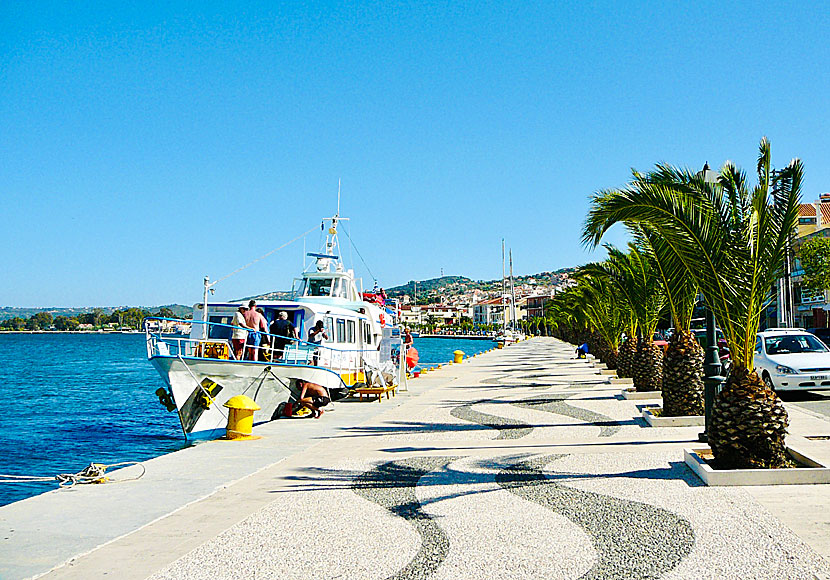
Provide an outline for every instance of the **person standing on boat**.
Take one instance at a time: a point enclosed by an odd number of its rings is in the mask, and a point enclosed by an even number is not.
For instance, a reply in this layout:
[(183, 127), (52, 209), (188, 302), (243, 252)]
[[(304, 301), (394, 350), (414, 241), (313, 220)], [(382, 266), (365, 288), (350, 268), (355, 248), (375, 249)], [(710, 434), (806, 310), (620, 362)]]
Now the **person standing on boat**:
[(256, 300), (251, 300), (248, 305), (248, 309), (245, 314), (245, 318), (247, 325), (251, 330), (248, 334), (247, 344), (248, 348), (247, 359), (252, 360), (257, 360), (261, 337), (260, 330), (267, 332), (268, 328), (264, 316), (259, 313), (256, 308)]
[(256, 309), (262, 320), (261, 330), (263, 331), (261, 338), (261, 347), (259, 353), (259, 360), (263, 362), (268, 362), (270, 353), (271, 341), (268, 332), (268, 326), (267, 319), (265, 316), (264, 310), (260, 307)]
[(299, 339), (296, 328), (287, 318), (287, 313), (284, 311), (280, 311), (277, 317), (272, 323), (270, 327), (270, 333), (273, 337), (274, 359), (283, 358), (286, 345), (293, 341), (291, 339)]
[(308, 337), (308, 342), (317, 347), (313, 353), (312, 362), (313, 366), (317, 366), (319, 359), (319, 348), (324, 338), (328, 341), (329, 337), (324, 329), (324, 323), (322, 320), (318, 320), (314, 327), (309, 330)]
[(247, 310), (244, 305), (240, 305), (234, 316), (232, 336), (232, 344), (234, 355), (237, 360), (241, 360), (243, 356), (248, 333), (247, 328), (247, 323), (245, 315)]

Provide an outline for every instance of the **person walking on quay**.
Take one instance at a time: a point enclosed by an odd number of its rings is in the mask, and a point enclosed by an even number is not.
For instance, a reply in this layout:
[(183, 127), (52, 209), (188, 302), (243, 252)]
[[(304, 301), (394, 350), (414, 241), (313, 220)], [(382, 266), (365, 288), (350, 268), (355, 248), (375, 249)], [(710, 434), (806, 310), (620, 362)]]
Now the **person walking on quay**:
[(319, 359), (319, 348), (322, 343), (323, 339), (329, 340), (329, 337), (324, 328), (324, 323), (322, 320), (318, 320), (314, 327), (309, 330), (308, 337), (308, 342), (317, 347), (313, 353), (312, 362), (313, 366), (317, 366)]
[(232, 336), (232, 346), (235, 358), (238, 360), (242, 359), (248, 334), (247, 327), (247, 323), (245, 315), (247, 310), (244, 305), (240, 305), (234, 316)]
[(277, 317), (272, 323), (270, 327), (270, 333), (273, 337), (274, 359), (283, 358), (286, 345), (290, 343), (294, 339), (299, 339), (296, 328), (287, 318), (287, 313), (284, 311), (280, 311)]
[(409, 327), (405, 327), (403, 340), (404, 352), (408, 351), (412, 347), (414, 343), (414, 339), (411, 334), (411, 331)]

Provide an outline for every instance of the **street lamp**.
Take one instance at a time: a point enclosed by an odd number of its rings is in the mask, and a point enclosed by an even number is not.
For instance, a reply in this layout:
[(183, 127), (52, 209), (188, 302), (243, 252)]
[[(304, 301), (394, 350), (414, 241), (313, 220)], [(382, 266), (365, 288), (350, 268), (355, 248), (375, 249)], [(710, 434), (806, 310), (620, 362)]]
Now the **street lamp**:
[[(712, 409), (717, 395), (725, 378), (721, 376), (722, 366), (719, 355), (714, 314), (709, 305), (704, 302), (705, 311), (707, 344), (704, 361), (704, 406), (705, 424), (704, 431), (698, 437), (699, 442), (708, 442), (708, 435), (711, 422)], [(707, 162), (697, 176), (706, 183), (713, 184), (717, 183), (718, 174), (710, 169)]]

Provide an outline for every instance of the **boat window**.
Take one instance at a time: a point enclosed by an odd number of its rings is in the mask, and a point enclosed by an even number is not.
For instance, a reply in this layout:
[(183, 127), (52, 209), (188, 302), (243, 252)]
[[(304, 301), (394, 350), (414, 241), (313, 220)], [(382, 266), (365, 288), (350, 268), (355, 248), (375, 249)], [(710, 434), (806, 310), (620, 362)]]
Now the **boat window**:
[(350, 319), (347, 323), (347, 341), (350, 343), (356, 343), (355, 330), (355, 322)]
[(346, 298), (346, 286), (342, 278), (336, 278), (334, 281), (334, 285), (333, 289), (332, 296), (337, 297)]
[(336, 321), (337, 333), (336, 331), (337, 337), (337, 342), (342, 343), (346, 342), (346, 320), (338, 318)]
[(334, 323), (332, 317), (326, 317), (325, 322), (325, 331), (329, 338), (323, 340), (329, 344), (334, 341), (334, 334), (333, 327)]
[(211, 323), (209, 330), (209, 338), (213, 339), (226, 340), (231, 338), (232, 329), (226, 326), (217, 326), (220, 325), (228, 325), (232, 324), (232, 316), (229, 315), (225, 316), (210, 316), (209, 321)]
[(368, 345), (372, 345), (372, 339), (371, 328), (369, 324), (365, 322), (362, 323), (363, 329), (363, 338), (364, 344)]
[(330, 278), (324, 278), (316, 279), (312, 278), (307, 280), (304, 296), (330, 296), (332, 281)]

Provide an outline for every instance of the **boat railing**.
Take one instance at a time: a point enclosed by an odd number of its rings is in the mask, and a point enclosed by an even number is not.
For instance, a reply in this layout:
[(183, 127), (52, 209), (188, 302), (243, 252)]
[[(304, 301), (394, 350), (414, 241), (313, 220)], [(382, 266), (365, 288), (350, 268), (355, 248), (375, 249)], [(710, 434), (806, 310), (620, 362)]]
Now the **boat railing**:
[[(325, 368), (342, 376), (351, 375), (354, 382), (365, 379), (368, 364), (379, 361), (378, 348), (344, 349), (264, 332), (221, 323), (154, 317), (144, 319), (147, 354), (148, 358), (159, 357), (176, 357), (208, 359), (239, 363), (266, 363), (280, 365), (305, 365)], [(194, 331), (190, 336), (164, 334), (163, 329), (174, 324), (186, 323), (194, 325)], [(233, 330), (245, 330), (246, 341), (241, 353), (234, 350), (231, 338), (220, 338), (216, 336), (233, 336)], [(260, 334), (260, 345), (249, 344), (247, 338), (253, 331)], [(285, 344), (282, 349), (273, 348), (278, 341)], [(396, 367), (401, 363), (392, 356)], [(205, 338), (192, 338), (200, 336)]]

